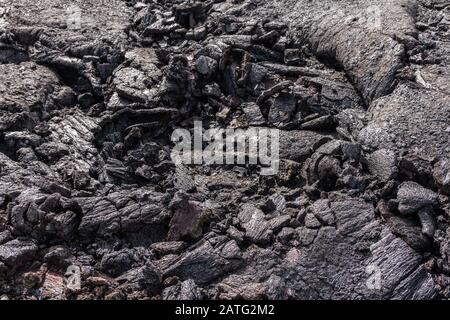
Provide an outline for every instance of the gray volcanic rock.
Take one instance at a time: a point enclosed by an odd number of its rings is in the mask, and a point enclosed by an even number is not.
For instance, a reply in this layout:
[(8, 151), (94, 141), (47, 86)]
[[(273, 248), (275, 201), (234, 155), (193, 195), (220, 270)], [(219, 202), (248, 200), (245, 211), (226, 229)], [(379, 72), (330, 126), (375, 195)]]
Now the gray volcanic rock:
[[(8, 64), (0, 65), (1, 74), (0, 95), (1, 93), (0, 103), (2, 107), (2, 113), (0, 116), (0, 127), (2, 131), (17, 131), (26, 129), (31, 130), (41, 119), (48, 112), (56, 108), (51, 101), (51, 95), (53, 90), (57, 89), (60, 83), (56, 74), (45, 67), (39, 66), (32, 62), (25, 62), (19, 65), (13, 64)], [(23, 79), (23, 82), (17, 82), (16, 79)]]
[(269, 223), (265, 219), (264, 213), (262, 211), (251, 205), (244, 205), (240, 212), (238, 216), (241, 225), (245, 230), (245, 236), (251, 241), (257, 243), (265, 243), (269, 242), (272, 234), (269, 227)]
[(367, 160), (368, 162), (368, 167), (370, 172), (378, 177), (382, 181), (388, 181), (394, 177), (398, 171), (397, 166), (397, 158), (394, 152), (385, 149), (381, 149), (376, 151), (369, 155)]
[(142, 267), (130, 270), (130, 271), (115, 279), (119, 284), (118, 291), (124, 291), (130, 293), (134, 291), (138, 291), (143, 290), (148, 294), (154, 294), (161, 291), (162, 287), (161, 278), (161, 274), (159, 270), (154, 267), (151, 263), (147, 263)]
[[(81, 198), (77, 200), (81, 203), (81, 207), (83, 214), (79, 227), (79, 232), (81, 236), (87, 237), (96, 236), (101, 237), (119, 233), (134, 233), (148, 226), (152, 226), (160, 224), (168, 218), (168, 213), (160, 206), (167, 200), (163, 194), (144, 193), (141, 189), (139, 192), (129, 193), (130, 192), (114, 193), (109, 197), (103, 198)], [(158, 233), (148, 236), (156, 239), (160, 236)]]
[[(336, 226), (324, 226), (320, 228), (312, 243), (307, 245), (302, 254), (293, 252), (286, 256), (282, 274), (289, 274), (288, 285), (296, 292), (295, 296), (307, 299), (337, 299), (345, 297), (358, 298), (381, 298), (386, 293), (392, 292), (387, 286), (398, 284), (403, 278), (404, 272), (409, 272), (405, 268), (416, 268), (420, 261), (420, 256), (399, 239), (394, 242), (395, 236), (382, 229), (379, 223), (375, 218), (373, 207), (362, 202), (344, 198), (336, 201), (331, 201), (329, 205), (332, 212), (336, 219)], [(381, 271), (381, 292), (374, 288), (370, 289), (367, 284), (372, 273), (371, 268)], [(347, 292), (348, 285), (347, 280), (355, 284), (351, 292)], [(316, 287), (329, 288), (327, 290), (314, 291)], [(409, 267), (407, 261), (411, 261)], [(389, 243), (390, 248), (385, 246)]]
[(33, 241), (26, 239), (15, 239), (0, 245), (0, 261), (13, 268), (17, 268), (21, 266), (25, 263), (30, 261), (34, 259), (38, 250), (37, 245)]
[(311, 43), (313, 49), (321, 56), (337, 60), (353, 80), (367, 103), (387, 93), (392, 90), (396, 72), (402, 67), (401, 55), (404, 51), (404, 46), (395, 40), (395, 36), (401, 39), (410, 37), (416, 34), (412, 13), (414, 9), (414, 2), (408, 1), (394, 1), (383, 0), (367, 2), (363, 1), (295, 1), (287, 0), (278, 8), (288, 21), (292, 21), (305, 38)]
[[(51, 1), (43, 0), (35, 1), (31, 7), (26, 0), (21, 0), (16, 2), (11, 7), (5, 20), (7, 26), (19, 35), (23, 32), (20, 28), (30, 27), (45, 34), (47, 31), (51, 35), (56, 35), (58, 41), (66, 41), (72, 45), (71, 50), (80, 52), (85, 55), (94, 54), (95, 47), (91, 41), (104, 41), (108, 40), (117, 41), (124, 41), (126, 38), (125, 29), (132, 12), (124, 2), (112, 3), (106, 2), (101, 4), (95, 1), (71, 1), (69, 5), (63, 0)], [(41, 36), (40, 32), (36, 32), (36, 36)], [(84, 42), (91, 42), (89, 45)]]
[(436, 163), (434, 169), (434, 178), (437, 184), (442, 188), (444, 192), (448, 194), (450, 191), (450, 162), (449, 160), (444, 158)]
[[(295, 0), (143, 1), (19, 0), (0, 3), (0, 297), (12, 299), (193, 299), (446, 299), (450, 298), (449, 155), (450, 110), (448, 19), (450, 6), (443, 0)], [(266, 151), (261, 134), (258, 138), (258, 158), (240, 144), (254, 139), (240, 136), (246, 131), (272, 129)], [(199, 149), (214, 150), (215, 163), (206, 163)], [(175, 149), (186, 152), (181, 163), (173, 158)], [(78, 274), (82, 283), (78, 289), (70, 286)], [(269, 164), (275, 169), (272, 175), (264, 175)]]
[(168, 240), (171, 241), (179, 240), (183, 238), (189, 237), (197, 239), (201, 236), (202, 232), (202, 227), (208, 217), (208, 210), (198, 203), (188, 201), (180, 204), (180, 208), (175, 211), (174, 215), (171, 220), (169, 225)]
[(399, 188), (397, 195), (399, 202), (399, 211), (405, 214), (417, 212), (419, 209), (437, 204), (437, 194), (430, 190), (425, 188), (414, 182), (404, 182)]

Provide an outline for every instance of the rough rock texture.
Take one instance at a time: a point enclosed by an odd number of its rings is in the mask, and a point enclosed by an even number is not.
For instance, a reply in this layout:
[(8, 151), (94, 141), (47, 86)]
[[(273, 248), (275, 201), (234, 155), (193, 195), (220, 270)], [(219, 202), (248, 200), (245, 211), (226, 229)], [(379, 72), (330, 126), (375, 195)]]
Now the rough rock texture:
[[(0, 297), (14, 299), (450, 299), (450, 127), (449, 46), (450, 6), (445, 0), (332, 0), (100, 1), (0, 0)], [(272, 176), (259, 175), (266, 163), (181, 165), (171, 158), (173, 130), (185, 129), (192, 133), (195, 120), (202, 120), (203, 129), (279, 129), (279, 170)]]

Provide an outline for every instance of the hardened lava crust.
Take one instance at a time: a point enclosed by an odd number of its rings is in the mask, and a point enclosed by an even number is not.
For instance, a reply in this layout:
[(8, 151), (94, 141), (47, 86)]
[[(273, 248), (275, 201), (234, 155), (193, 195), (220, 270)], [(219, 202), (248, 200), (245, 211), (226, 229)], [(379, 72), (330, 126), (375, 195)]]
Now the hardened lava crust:
[[(0, 298), (5, 300), (28, 299), (167, 299), (450, 299), (450, 3), (445, 0), (151, 0), (13, 0), (0, 0)], [(192, 133), (196, 120), (205, 128), (260, 128), (279, 129), (279, 168), (274, 175), (261, 175), (259, 164), (196, 165), (173, 161), (171, 134), (178, 128)]]

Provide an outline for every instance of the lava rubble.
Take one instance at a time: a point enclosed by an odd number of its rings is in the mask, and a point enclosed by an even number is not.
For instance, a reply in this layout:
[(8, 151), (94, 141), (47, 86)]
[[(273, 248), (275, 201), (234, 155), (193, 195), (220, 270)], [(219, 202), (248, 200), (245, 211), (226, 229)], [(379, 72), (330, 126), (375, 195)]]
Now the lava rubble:
[[(450, 299), (450, 67), (450, 4), (445, 0), (277, 0), (142, 0), (102, 1), (90, 0), (0, 0), (0, 299), (344, 299)], [(182, 165), (171, 160), (171, 133), (176, 129), (192, 130), (197, 119), (207, 128), (268, 128), (280, 130), (279, 171), (273, 176), (259, 175), (260, 165)], [(79, 286), (68, 285), (67, 272), (75, 267), (79, 269)]]

